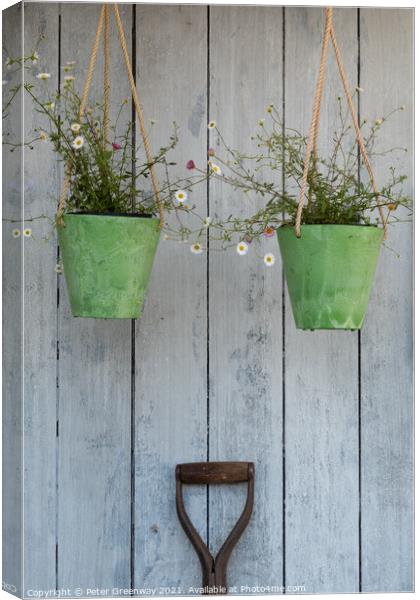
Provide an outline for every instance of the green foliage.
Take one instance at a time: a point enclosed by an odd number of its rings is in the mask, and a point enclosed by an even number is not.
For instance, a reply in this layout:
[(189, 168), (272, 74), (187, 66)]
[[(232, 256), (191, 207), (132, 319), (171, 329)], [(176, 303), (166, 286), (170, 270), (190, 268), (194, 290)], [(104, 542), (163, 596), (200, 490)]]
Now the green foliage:
[[(269, 117), (268, 126), (265, 119), (259, 120), (259, 132), (251, 138), (257, 146), (255, 154), (247, 154), (230, 148), (218, 129), (220, 144), (225, 151), (225, 157), (216, 157), (223, 166), (223, 176), (218, 177), (224, 182), (247, 195), (262, 201), (264, 205), (251, 217), (242, 219), (230, 217), (224, 222), (218, 222), (218, 228), (223, 234), (218, 238), (229, 242), (234, 234), (239, 234), (246, 240), (260, 236), (267, 227), (276, 227), (282, 224), (295, 222), (300, 187), (303, 173), (307, 139), (295, 129), (285, 127), (276, 108), (270, 104), (267, 110)], [(402, 185), (407, 176), (397, 174), (395, 166), (389, 167), (389, 181), (379, 189), (379, 195), (375, 195), (370, 181), (365, 173), (348, 113), (343, 112), (341, 98), (338, 98), (340, 127), (333, 134), (332, 149), (326, 158), (322, 156), (312, 156), (301, 223), (312, 224), (377, 224), (376, 211), (378, 206), (384, 207), (387, 220), (398, 220), (395, 214), (396, 209), (401, 206), (411, 209), (411, 199), (402, 193)], [(386, 121), (401, 107), (368, 127), (365, 120), (361, 125), (369, 158), (398, 151), (407, 152), (402, 148), (394, 148), (376, 153), (375, 146), (377, 134)]]

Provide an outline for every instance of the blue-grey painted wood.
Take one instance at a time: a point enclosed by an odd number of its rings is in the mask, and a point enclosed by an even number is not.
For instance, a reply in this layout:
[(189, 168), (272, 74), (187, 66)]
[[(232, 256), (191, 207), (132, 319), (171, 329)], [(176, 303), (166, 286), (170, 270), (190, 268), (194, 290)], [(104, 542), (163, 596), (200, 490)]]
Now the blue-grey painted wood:
[[(201, 585), (201, 574), (198, 560), (178, 521), (175, 508), (175, 467), (177, 463), (205, 460), (207, 455), (206, 314), (206, 255), (194, 256), (186, 245), (160, 239), (143, 315), (136, 325), (135, 436), (135, 583), (137, 587), (168, 588), (168, 592), (188, 593), (190, 586)], [(185, 165), (190, 158), (202, 165), (206, 164), (207, 23), (205, 6), (137, 6), (137, 74), (138, 88), (147, 119), (157, 119), (149, 140), (154, 150), (167, 143), (174, 119), (180, 127), (180, 142), (172, 158), (179, 164), (174, 172), (179, 176), (187, 176)], [(192, 487), (186, 494), (189, 512), (201, 535), (206, 536), (206, 489)], [(206, 209), (206, 184), (196, 187), (190, 199), (204, 217)]]
[[(77, 319), (71, 316), (63, 280), (60, 290), (59, 325), (60, 352), (59, 383), (59, 452), (58, 460), (59, 480), (58, 541), (58, 585), (73, 588), (80, 587), (86, 595), (86, 588), (100, 586), (105, 588), (130, 587), (130, 543), (131, 531), (130, 508), (130, 474), (131, 330), (130, 321)], [(61, 8), (62, 65), (71, 60), (76, 60), (76, 87), (81, 90), (99, 15), (100, 5), (62, 3)], [(111, 119), (121, 101), (129, 95), (129, 87), (113, 15), (111, 15), (110, 55), (111, 95)], [(90, 102), (102, 101), (103, 57), (100, 53), (90, 96)], [(129, 48), (131, 44), (131, 6), (121, 6), (120, 10)]]
[[(25, 224), (32, 229), (32, 236), (24, 239), (24, 295), (23, 299), (24, 317), (24, 468), (24, 532), (25, 536), (24, 559), (24, 572), (25, 594), (29, 589), (53, 589), (56, 584), (56, 516), (57, 504), (56, 481), (56, 425), (57, 413), (56, 409), (57, 391), (56, 387), (57, 367), (57, 275), (55, 271), (57, 260), (57, 248), (55, 232), (51, 221), (42, 219)], [(29, 56), (38, 44), (39, 60), (34, 68), (25, 70), (25, 83), (34, 84), (37, 95), (46, 101), (50, 93), (54, 95), (58, 85), (58, 43), (59, 9), (58, 3), (36, 5), (31, 3), (24, 3), (24, 54)], [(25, 147), (24, 211), (26, 219), (44, 214), (53, 220), (58, 189), (58, 167), (50, 144), (37, 141), (32, 149)], [(33, 110), (32, 99), (25, 93), (25, 141), (39, 136), (34, 128), (44, 128), (48, 125), (41, 115)], [(51, 73), (51, 78), (47, 82), (36, 80), (35, 74), (42, 71)]]
[[(387, 246), (382, 249), (374, 288), (362, 336), (362, 363), (361, 382), (362, 404), (362, 433), (361, 446), (362, 468), (362, 533), (361, 548), (362, 570), (362, 590), (366, 592), (413, 591), (413, 387), (412, 292), (413, 288), (412, 259), (413, 240), (412, 223), (399, 223), (389, 228)], [(409, 175), (404, 187), (406, 194), (413, 195), (413, 10), (393, 10), (361, 9), (361, 85), (364, 91), (361, 95), (361, 116), (371, 122), (382, 117), (395, 108), (405, 105), (405, 110), (399, 112), (382, 127), (378, 140), (378, 148), (406, 147), (408, 152), (378, 157), (373, 164), (379, 185), (386, 183), (389, 176), (388, 166), (397, 164), (400, 172)], [(406, 211), (400, 208), (399, 217), (406, 218)]]
[[(282, 533), (282, 276), (277, 244), (275, 238), (264, 240), (259, 248), (251, 247), (247, 256), (239, 256), (234, 247), (223, 253), (210, 250), (209, 299), (210, 382), (209, 453), (211, 460), (243, 460), (256, 462), (255, 507), (251, 522), (234, 551), (228, 568), (228, 585), (240, 592), (249, 593), (247, 586), (282, 586), (283, 576)], [(243, 151), (256, 151), (256, 145), (249, 139), (259, 127), (258, 119), (267, 116), (266, 107), (270, 103), (282, 104), (282, 38), (283, 12), (281, 7), (212, 7), (210, 11), (210, 120), (216, 121), (227, 143)], [(210, 546), (215, 554), (241, 513), (246, 497), (246, 486), (210, 487)], [(261, 204), (254, 198), (245, 196), (215, 181), (210, 184), (210, 215), (227, 216), (232, 213), (240, 215), (252, 214)], [(273, 268), (267, 268), (261, 258), (268, 252), (274, 252), (277, 262)], [(210, 135), (210, 146), (217, 147), (217, 133), (212, 131)], [(219, 144), (216, 152), (225, 153)]]
[[(4, 145), (2, 159), (3, 178), (2, 183), (3, 201), (2, 205), (3, 223), (2, 255), (3, 265), (3, 309), (2, 330), (3, 342), (2, 365), (2, 437), (3, 441), (2, 460), (2, 487), (3, 491), (2, 512), (3, 551), (2, 556), (2, 589), (19, 596), (23, 588), (23, 565), (22, 561), (23, 545), (22, 525), (23, 519), (23, 491), (22, 487), (23, 463), (22, 433), (23, 429), (23, 399), (22, 388), (23, 378), (21, 357), (23, 348), (22, 327), (22, 279), (23, 237), (14, 239), (12, 233), (15, 228), (21, 230), (23, 214), (22, 166), (22, 148), (17, 148), (11, 153), (11, 147)], [(11, 89), (22, 80), (22, 70), (14, 66), (9, 72), (6, 66), (7, 57), (21, 57), (23, 41), (21, 33), (22, 13), (22, 2), (3, 11), (2, 16), (3, 40), (3, 81), (8, 81), (3, 86), (3, 110), (13, 93)], [(22, 109), (22, 92), (6, 110), (3, 120), (3, 139), (9, 142), (20, 143), (23, 136)]]
[[(194, 257), (187, 246), (161, 240), (143, 316), (135, 325), (135, 372), (132, 368), (131, 323), (71, 318), (64, 280), (59, 281), (59, 314), (57, 319), (56, 242), (49, 225), (41, 221), (32, 222), (32, 238), (12, 239), (12, 223), (4, 221), (4, 330), (7, 351), (3, 354), (4, 434), (4, 580), (19, 588), (23, 575), (22, 552), (25, 545), (25, 588), (50, 589), (56, 587), (77, 587), (127, 588), (131, 586), (186, 593), (202, 582), (199, 563), (175, 516), (174, 468), (177, 462), (211, 459), (247, 459), (256, 461), (256, 501), (253, 519), (229, 562), (228, 583), (235, 585), (282, 585), (284, 568), (287, 585), (304, 585), (307, 592), (347, 592), (359, 590), (359, 559), (362, 591), (408, 591), (413, 589), (412, 548), (412, 247), (411, 223), (391, 228), (388, 245), (400, 255), (384, 249), (361, 339), (361, 431), (359, 427), (358, 341), (356, 332), (296, 332), (285, 288), (285, 332), (282, 328), (281, 263), (275, 240), (265, 240), (263, 251), (273, 251), (278, 262), (267, 270), (252, 249), (244, 258), (231, 251), (209, 253), (209, 273), (205, 253)], [(150, 134), (153, 149), (166, 142), (173, 118), (181, 125), (179, 148), (173, 153), (181, 176), (188, 158), (204, 167), (207, 156), (207, 6), (137, 6), (137, 77), (147, 119), (158, 119)], [(268, 102), (282, 103), (283, 9), (279, 7), (211, 7), (210, 39), (210, 112), (232, 145), (245, 149)], [(383, 128), (384, 145), (404, 145), (410, 150), (399, 162), (409, 177), (406, 190), (412, 192), (412, 10), (360, 9), (361, 116), (374, 120), (402, 103), (408, 107)], [(76, 60), (77, 87), (81, 85), (98, 16), (98, 4), (25, 3), (25, 49), (29, 51), (41, 32), (46, 34), (38, 67), (53, 74), (47, 86), (55, 88), (58, 78), (58, 18), (61, 10), (61, 61)], [(321, 8), (285, 8), (285, 124), (308, 130), (323, 25)], [(215, 552), (241, 510), (246, 491), (239, 488), (210, 489), (208, 509), (206, 489), (192, 487), (187, 493), (188, 509), (201, 534)], [(59, 176), (48, 144), (25, 151), (25, 216), (54, 212)], [(358, 39), (356, 9), (335, 9), (335, 25), (352, 87), (356, 84)], [(20, 150), (13, 154), (4, 152), (3, 210), (5, 219), (21, 218)], [(342, 93), (331, 51), (319, 145), (322, 153), (336, 116), (336, 96)], [(236, 194), (211, 182), (209, 199), (212, 215), (246, 209)], [(113, 101), (130, 95), (114, 25), (112, 39)], [(19, 55), (21, 24), (18, 5), (4, 12), (4, 38), (12, 54)], [(25, 384), (25, 499), (22, 495), (21, 432), (23, 407), (20, 389)], [(25, 106), (26, 134), (40, 124), (28, 101)], [(120, 6), (131, 49), (132, 5)], [(192, 195), (203, 216), (207, 212), (205, 185)], [(379, 182), (384, 179), (388, 158), (375, 161)], [(9, 125), (16, 133), (21, 126), (17, 102)], [(25, 275), (25, 325), (20, 331), (22, 284)], [(92, 88), (101, 97), (102, 59)], [(135, 390), (134, 438), (131, 446), (132, 382)], [(285, 491), (283, 486), (283, 425), (285, 434)], [(21, 353), (24, 348), (25, 382), (22, 377)], [(359, 473), (359, 431), (361, 435), (361, 469)], [(25, 506), (25, 530), (19, 531)], [(282, 420), (283, 389), (286, 421)], [(55, 342), (60, 341), (58, 366)], [(286, 496), (283, 532), (283, 491)]]
[[(287, 296), (285, 342), (286, 346), (285, 429), (286, 477), (286, 585), (304, 585), (307, 592), (353, 592), (358, 590), (359, 569), (358, 538), (358, 348), (357, 333), (338, 331), (306, 332), (296, 330)], [(305, 134), (309, 129), (313, 98), (318, 70), (324, 21), (322, 8), (286, 8), (286, 127), (294, 127)], [(337, 95), (344, 97), (332, 51), (330, 47), (320, 126), (319, 154), (328, 148), (328, 142), (337, 123)], [(357, 12), (353, 9), (335, 9), (334, 23), (351, 87), (357, 85)]]

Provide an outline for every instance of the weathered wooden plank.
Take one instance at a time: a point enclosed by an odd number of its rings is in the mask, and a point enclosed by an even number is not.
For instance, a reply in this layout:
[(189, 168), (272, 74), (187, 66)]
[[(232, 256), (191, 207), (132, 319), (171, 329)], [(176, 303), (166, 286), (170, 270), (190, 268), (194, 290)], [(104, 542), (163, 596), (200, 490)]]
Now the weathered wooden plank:
[[(57, 275), (55, 271), (57, 260), (57, 244), (52, 221), (40, 220), (26, 223), (33, 231), (32, 237), (24, 239), (24, 350), (25, 369), (24, 378), (24, 421), (25, 425), (24, 452), (25, 473), (24, 490), (24, 540), (25, 590), (54, 588), (56, 583), (56, 516), (57, 506), (56, 483), (56, 409), (57, 391), (56, 387), (57, 365)], [(25, 71), (25, 80), (35, 86), (34, 91), (40, 97), (46, 99), (48, 92), (55, 93), (58, 85), (58, 45), (59, 3), (45, 4), (24, 3), (24, 33), (25, 55), (30, 55), (38, 44), (39, 59), (35, 69)], [(45, 215), (53, 219), (55, 211), (55, 199), (58, 188), (58, 169), (56, 159), (50, 144), (38, 140), (33, 149), (25, 148), (25, 166), (24, 201), (25, 219)], [(37, 136), (36, 127), (47, 127), (46, 120), (35, 111), (32, 100), (25, 93), (25, 139), (30, 140)], [(46, 82), (35, 80), (35, 74), (42, 71), (51, 73), (51, 79)]]
[[(135, 583), (137, 587), (170, 588), (166, 593), (171, 591), (188, 593), (189, 586), (202, 584), (198, 560), (178, 521), (175, 508), (175, 465), (180, 462), (205, 460), (207, 451), (206, 430), (206, 255), (192, 256), (187, 245), (161, 240), (156, 257), (143, 315), (136, 325), (135, 486)], [(172, 157), (180, 165), (176, 169), (177, 175), (186, 176), (185, 163), (192, 158), (199, 164), (206, 164), (206, 40), (207, 34), (206, 7), (188, 6), (137, 6), (137, 73), (138, 87), (147, 119), (158, 119), (151, 136), (151, 144), (155, 151), (168, 140), (174, 119), (180, 127), (180, 143)], [(192, 486), (190, 490), (186, 490), (190, 515), (202, 535), (206, 536), (206, 488)], [(200, 213), (205, 215), (206, 189), (204, 184), (193, 192), (192, 197)]]
[[(276, 239), (266, 239), (258, 249), (251, 248), (247, 256), (239, 256), (233, 247), (223, 253), (210, 251), (210, 271), (209, 275), (210, 357), (209, 450), (210, 460), (242, 460), (255, 462), (256, 473), (254, 514), (230, 561), (228, 571), (228, 585), (246, 593), (246, 586), (282, 585), (282, 314), (282, 293), (281, 268)], [(216, 121), (225, 139), (232, 147), (247, 151), (256, 150), (249, 137), (258, 129), (258, 120), (266, 115), (266, 106), (272, 102), (281, 108), (282, 98), (282, 36), (283, 12), (280, 7), (210, 7), (210, 119)], [(210, 487), (210, 547), (216, 553), (239, 516), (245, 502), (246, 486)], [(215, 181), (210, 184), (211, 215), (226, 216), (232, 213), (245, 216), (255, 211), (259, 200), (245, 197)], [(270, 270), (263, 264), (262, 256), (267, 252), (274, 252), (278, 263)], [(210, 146), (215, 147), (217, 135), (210, 134)]]
[[(362, 531), (361, 548), (362, 570), (362, 592), (413, 591), (413, 387), (412, 292), (413, 286), (412, 263), (413, 242), (412, 223), (401, 223), (389, 228), (388, 247), (382, 249), (377, 275), (364, 330), (361, 337), (362, 363), (361, 383), (362, 403), (362, 432), (361, 447), (362, 469)], [(413, 195), (413, 11), (404, 9), (387, 10), (361, 9), (361, 85), (364, 91), (361, 97), (361, 116), (371, 121), (382, 117), (394, 108), (405, 105), (407, 109), (398, 113), (382, 127), (378, 141), (377, 150), (401, 146), (408, 149), (407, 153), (389, 155), (375, 159), (375, 171), (379, 184), (386, 182), (389, 176), (388, 167), (392, 164), (409, 177), (405, 185), (405, 192)], [(406, 218), (406, 210), (400, 209), (400, 218)]]
[[(286, 384), (285, 388), (286, 490), (286, 585), (305, 585), (306, 592), (353, 592), (358, 590), (358, 350), (357, 333), (337, 331), (312, 333), (296, 330), (287, 296), (286, 309)], [(286, 126), (296, 128), (306, 134), (309, 128), (313, 97), (317, 75), (324, 22), (322, 8), (286, 8)], [(348, 76), (352, 86), (357, 84), (357, 11), (352, 9), (335, 9), (334, 14), (335, 31), (342, 51)], [(331, 46), (320, 126), (319, 153), (328, 150), (328, 142), (337, 123), (337, 96), (343, 94)]]
[[(59, 507), (58, 532), (58, 586), (82, 589), (84, 595), (87, 587), (130, 587), (130, 479), (131, 329), (130, 321), (76, 319), (71, 316), (63, 280), (60, 289), (59, 326), (60, 349), (59, 392)], [(61, 8), (62, 61), (76, 60), (76, 85), (80, 91), (84, 78), (100, 10), (100, 5), (64, 3)], [(130, 94), (114, 20), (111, 14), (111, 119), (123, 99)], [(102, 54), (100, 54), (91, 90), (91, 101), (102, 101)], [(131, 42), (131, 6), (121, 6), (120, 10), (129, 46)], [(126, 117), (131, 118), (129, 106)]]
[[(2, 241), (3, 259), (3, 307), (2, 334), (3, 338), (2, 371), (3, 375), (2, 384), (2, 481), (3, 485), (2, 516), (3, 547), (2, 560), (2, 588), (18, 596), (22, 594), (23, 585), (22, 536), (23, 514), (23, 492), (22, 488), (23, 460), (22, 435), (23, 431), (22, 354), (23, 345), (22, 294), (22, 270), (23, 242), (22, 237), (14, 239), (11, 232), (16, 228), (21, 229), (23, 215), (22, 164), (22, 149), (18, 148), (10, 152), (11, 147), (4, 146), (2, 158), (3, 179), (2, 190), (3, 237)], [(2, 12), (3, 44), (3, 81), (8, 81), (3, 86), (3, 109), (7, 115), (3, 120), (3, 140), (18, 143), (23, 138), (22, 107), (22, 92), (18, 95), (7, 110), (6, 105), (13, 93), (11, 89), (21, 81), (23, 75), (19, 68), (13, 67), (14, 72), (8, 71), (5, 63), (8, 57), (19, 58), (23, 52), (23, 41), (21, 33), (22, 15), (22, 2)]]

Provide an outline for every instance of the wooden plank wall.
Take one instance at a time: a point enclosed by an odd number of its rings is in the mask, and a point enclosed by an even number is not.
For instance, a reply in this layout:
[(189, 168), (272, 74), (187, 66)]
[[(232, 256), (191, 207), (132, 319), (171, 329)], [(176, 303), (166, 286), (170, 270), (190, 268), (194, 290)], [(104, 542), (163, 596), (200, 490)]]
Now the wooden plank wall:
[[(256, 499), (253, 519), (230, 560), (227, 583), (245, 593), (256, 586), (305, 586), (305, 592), (408, 591), (413, 589), (412, 557), (412, 224), (392, 228), (388, 243), (395, 251), (383, 250), (365, 326), (362, 332), (302, 332), (295, 330), (275, 239), (266, 240), (261, 251), (239, 258), (234, 249), (193, 256), (186, 245), (161, 240), (142, 317), (136, 323), (71, 318), (64, 280), (56, 275), (57, 243), (47, 223), (32, 222), (33, 237), (26, 239), (23, 264), (18, 241), (11, 239), (11, 221), (5, 221), (4, 278), (5, 334), (10, 351), (4, 357), (5, 456), (10, 477), (19, 467), (18, 436), (21, 423), (25, 424), (24, 590), (69, 588), (86, 596), (88, 588), (114, 589), (147, 588), (158, 593), (188, 593), (201, 583), (200, 565), (176, 518), (174, 467), (179, 462), (210, 460), (253, 460), (256, 464)], [(180, 125), (180, 143), (174, 154), (177, 173), (184, 176), (187, 159), (205, 166), (208, 146), (218, 142), (206, 126), (214, 118), (232, 147), (251, 149), (251, 137), (269, 102), (278, 106), (288, 127), (308, 129), (324, 17), (320, 8), (124, 5), (120, 8), (130, 50), (135, 50), (136, 79), (147, 117), (158, 122), (150, 129), (154, 149), (167, 141), (173, 119)], [(352, 88), (360, 84), (360, 115), (372, 120), (403, 104), (406, 109), (384, 128), (384, 143), (408, 147), (399, 164), (408, 175), (407, 192), (412, 193), (413, 12), (407, 9), (335, 9), (335, 25)], [(29, 3), (24, 4), (25, 49), (31, 50), (42, 33), (39, 69), (51, 72), (53, 89), (62, 81), (64, 61), (76, 60), (77, 85), (81, 84), (100, 7), (87, 3)], [(188, 509), (203, 538), (215, 552), (238, 516), (245, 498), (244, 487), (190, 489), (186, 492)], [(61, 176), (47, 144), (33, 152), (25, 148), (25, 215), (53, 214)], [(256, 207), (214, 181), (195, 190), (192, 198), (202, 215), (245, 214)], [(14, 506), (21, 505), (19, 485), (5, 490), (6, 534), (13, 550), (4, 561), (5, 578), (21, 579), (15, 558), (23, 551), (16, 533), (21, 515), (10, 516)], [(337, 115), (337, 95), (342, 93), (331, 51), (321, 124), (320, 148), (325, 150)], [(19, 160), (5, 152), (4, 218), (19, 218)], [(23, 265), (25, 273), (24, 370), (24, 418), (19, 407), (20, 342), (8, 325), (21, 320), (18, 298)], [(113, 25), (112, 46), (112, 107), (130, 94)], [(4, 42), (20, 39), (21, 4), (4, 13)], [(27, 99), (25, 106), (25, 133), (29, 136), (40, 122)], [(379, 181), (385, 178), (389, 157), (375, 161)], [(277, 264), (267, 270), (259, 255), (273, 251)], [(101, 92), (101, 60), (90, 100)], [(14, 114), (9, 127), (20, 127)]]

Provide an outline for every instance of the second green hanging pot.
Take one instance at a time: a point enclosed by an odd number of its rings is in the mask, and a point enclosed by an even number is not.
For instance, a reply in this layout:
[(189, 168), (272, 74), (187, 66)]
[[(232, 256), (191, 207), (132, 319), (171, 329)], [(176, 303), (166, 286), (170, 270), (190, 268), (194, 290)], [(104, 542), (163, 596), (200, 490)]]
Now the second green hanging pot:
[(362, 327), (373, 281), (383, 236), (383, 229), (375, 226), (351, 225), (302, 225), (300, 238), (296, 237), (294, 226), (282, 226), (277, 231), (278, 239), (282, 256), (289, 295), (297, 328), (305, 330), (332, 329), (357, 330)]
[(158, 219), (134, 215), (83, 214), (70, 213), (63, 215), (64, 226), (58, 226), (59, 244), (69, 296), (72, 313), (75, 317), (112, 318), (138, 318), (142, 308), (160, 235)]

